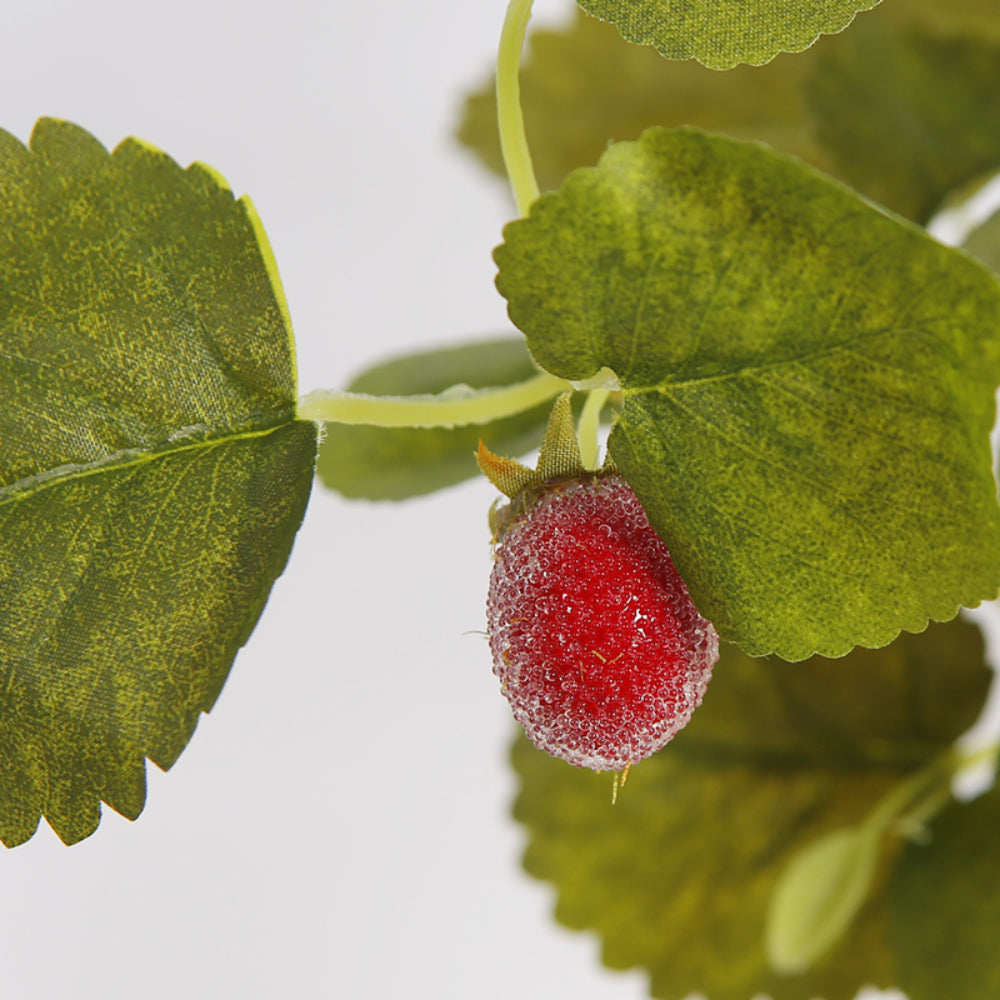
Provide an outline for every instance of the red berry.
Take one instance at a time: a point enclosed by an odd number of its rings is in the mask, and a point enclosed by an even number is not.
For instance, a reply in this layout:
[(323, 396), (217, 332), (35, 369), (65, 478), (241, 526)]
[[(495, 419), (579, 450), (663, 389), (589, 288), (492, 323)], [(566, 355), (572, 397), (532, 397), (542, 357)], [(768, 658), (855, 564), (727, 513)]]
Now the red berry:
[(488, 599), (488, 625), (495, 672), (519, 722), (536, 746), (575, 765), (601, 770), (620, 770), (662, 748), (687, 722), (701, 700), (718, 654), (718, 638), (712, 625), (698, 613), (662, 539), (654, 531), (632, 489), (619, 474), (554, 481), (504, 533), (497, 546)]

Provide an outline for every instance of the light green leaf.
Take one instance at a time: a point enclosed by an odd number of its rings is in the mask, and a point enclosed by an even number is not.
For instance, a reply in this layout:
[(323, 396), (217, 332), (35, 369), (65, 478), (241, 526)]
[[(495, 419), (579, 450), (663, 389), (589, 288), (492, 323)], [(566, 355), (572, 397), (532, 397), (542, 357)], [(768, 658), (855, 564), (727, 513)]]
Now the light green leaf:
[(977, 627), (955, 620), (877, 651), (857, 650), (839, 662), (816, 658), (802, 665), (750, 658), (724, 646), (702, 706), (668, 748), (633, 768), (615, 806), (610, 805), (611, 778), (572, 768), (518, 740), (513, 759), (522, 784), (514, 815), (530, 829), (525, 865), (530, 874), (554, 882), (558, 895), (556, 917), (571, 928), (595, 930), (602, 938), (604, 962), (613, 968), (642, 967), (650, 973), (652, 996), (677, 1000), (695, 991), (713, 1000), (745, 1000), (762, 993), (779, 1000), (850, 1000), (863, 984), (894, 986), (893, 960), (888, 945), (884, 887), (899, 840), (887, 843), (870, 893), (854, 924), (801, 975), (777, 975), (769, 971), (764, 936), (767, 905), (790, 860), (834, 830), (861, 824), (900, 783), (932, 761), (978, 716), (991, 679)]
[(1000, 582), (1000, 524), (989, 444), (1000, 365), (1000, 284), (972, 259), (887, 216), (805, 166), (761, 147), (689, 130), (653, 130), (607, 151), (598, 168), (576, 170), (557, 193), (541, 197), (527, 219), (512, 223), (497, 254), (499, 287), (538, 364), (564, 379), (584, 379), (608, 365), (621, 380), (625, 405), (610, 439), (610, 451), (666, 542), (697, 606), (725, 638), (751, 652), (801, 659), (815, 652), (839, 656), (856, 644), (877, 646), (994, 595)]
[(0, 839), (10, 846), (30, 838), (42, 814), (68, 844), (89, 835), (99, 822), (101, 800), (133, 819), (145, 802), (144, 757), (169, 768), (220, 691), (234, 656), (250, 635), (274, 581), (284, 567), (308, 498), (315, 455), (315, 426), (295, 421), (296, 386), (290, 329), (276, 271), (255, 213), (246, 198), (236, 202), (217, 175), (198, 164), (184, 171), (160, 151), (130, 139), (109, 155), (89, 134), (67, 123), (42, 119), (33, 133), (30, 151), (5, 132), (0, 135), (0, 507)]
[(829, 39), (814, 55), (814, 69), (805, 83), (819, 143), (832, 156), (836, 174), (874, 200), (910, 218), (926, 222), (949, 192), (1000, 164), (1000, 42), (996, 38), (966, 37), (944, 39), (902, 27), (886, 17), (863, 18), (844, 35)]
[(759, 65), (767, 62), (780, 52), (796, 52), (807, 48), (822, 34), (838, 32), (845, 28), (858, 12), (873, 8), (880, 0), (753, 0), (752, 4), (744, 0), (577, 0), (586, 12), (602, 20), (614, 23), (624, 37), (632, 42), (651, 45), (669, 59), (696, 59), (712, 69), (727, 69), (738, 63)]
[[(480, 439), (500, 454), (519, 455), (538, 447), (552, 403), (548, 402), (523, 413), (488, 424), (469, 425), (448, 429), (390, 429), (357, 425), (328, 424), (319, 451), (317, 471), (324, 485), (349, 497), (398, 500), (435, 491), (478, 474), (474, 455)], [(407, 355), (376, 365), (357, 376), (347, 387), (349, 391), (377, 395), (406, 395), (441, 392), (461, 383), (475, 388), (516, 384), (538, 373), (520, 336)]]
[(976, 256), (986, 264), (994, 271), (1000, 274), (1000, 211), (991, 217), (970, 233), (964, 244), (965, 249)]
[(1000, 932), (1000, 853), (997, 846), (997, 831), (1000, 826), (1000, 792), (995, 788), (970, 804), (953, 806), (933, 823), (929, 840), (924, 844), (910, 844), (901, 859), (891, 890), (891, 940), (896, 953), (898, 981), (911, 1000), (979, 1000), (1000, 995), (1000, 952), (996, 946)]

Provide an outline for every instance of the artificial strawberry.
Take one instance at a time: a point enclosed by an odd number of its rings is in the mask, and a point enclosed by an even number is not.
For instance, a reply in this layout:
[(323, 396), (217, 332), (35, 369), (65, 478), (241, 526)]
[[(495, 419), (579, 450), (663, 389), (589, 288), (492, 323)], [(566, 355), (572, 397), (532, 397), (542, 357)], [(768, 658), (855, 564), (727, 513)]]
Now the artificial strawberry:
[[(544, 478), (541, 459), (539, 472), (524, 471), (522, 488), (495, 521), (498, 536), (488, 598), (488, 627), (495, 672), (519, 722), (536, 746), (577, 766), (618, 771), (662, 748), (686, 723), (701, 700), (718, 654), (718, 638), (712, 625), (698, 614), (661, 538), (655, 533), (629, 484), (618, 473), (577, 471)], [(502, 460), (481, 451), (480, 461), (489, 475)], [(569, 468), (563, 433), (561, 465)]]

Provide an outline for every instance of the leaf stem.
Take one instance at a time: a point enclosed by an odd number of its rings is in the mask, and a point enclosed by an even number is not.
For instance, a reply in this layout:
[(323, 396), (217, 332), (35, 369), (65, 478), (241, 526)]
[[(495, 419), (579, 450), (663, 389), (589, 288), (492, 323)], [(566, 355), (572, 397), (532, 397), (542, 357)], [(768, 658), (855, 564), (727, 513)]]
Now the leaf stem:
[(523, 43), (534, 0), (510, 0), (501, 34), (497, 64), (496, 83), (497, 109), (501, 149), (508, 177), (520, 214), (525, 215), (540, 193), (533, 167), (525, 130), (520, 99), (519, 73)]
[(608, 389), (601, 388), (589, 391), (578, 422), (577, 433), (583, 467), (588, 470), (597, 470), (599, 466), (599, 449), (598, 440), (601, 413), (610, 393)]
[(379, 396), (331, 390), (315, 390), (298, 400), (298, 419), (386, 427), (446, 428), (465, 425), (487, 423), (525, 411), (545, 402), (572, 388), (569, 383), (550, 374), (543, 372), (526, 380), (509, 386), (491, 387), (475, 390), (466, 385), (456, 385), (441, 393), (406, 396)]

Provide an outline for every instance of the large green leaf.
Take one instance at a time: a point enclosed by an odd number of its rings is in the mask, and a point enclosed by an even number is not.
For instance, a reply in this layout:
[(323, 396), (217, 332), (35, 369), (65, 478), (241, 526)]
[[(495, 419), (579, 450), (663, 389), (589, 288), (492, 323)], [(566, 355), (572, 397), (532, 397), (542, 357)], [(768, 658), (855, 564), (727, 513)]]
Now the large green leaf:
[(843, 654), (855, 644), (877, 646), (994, 595), (1000, 582), (1000, 521), (989, 444), (1000, 365), (1000, 284), (980, 264), (881, 212), (809, 168), (764, 148), (690, 130), (651, 130), (638, 142), (612, 146), (597, 168), (576, 170), (557, 193), (541, 197), (528, 218), (509, 225), (497, 254), (499, 287), (538, 364), (564, 379), (584, 379), (609, 366), (621, 381), (625, 405), (610, 439), (610, 451), (668, 545), (698, 607), (726, 639), (757, 655), (774, 652), (788, 659)]
[(695, 991), (712, 1000), (745, 1000), (762, 993), (779, 1000), (848, 1000), (863, 984), (894, 985), (883, 890), (899, 840), (886, 843), (874, 892), (845, 936), (801, 975), (777, 976), (768, 970), (764, 942), (765, 916), (775, 885), (790, 863), (832, 831), (860, 822), (908, 775), (933, 760), (979, 713), (991, 678), (977, 627), (957, 620), (875, 651), (857, 650), (841, 661), (814, 660), (800, 665), (751, 658), (724, 646), (702, 706), (668, 748), (634, 767), (613, 808), (609, 803), (610, 778), (567, 766), (518, 739), (513, 758), (522, 784), (514, 814), (531, 832), (524, 865), (531, 874), (556, 883), (558, 920), (576, 929), (594, 929), (602, 938), (604, 962), (614, 968), (642, 967), (650, 973), (653, 996), (677, 1000)]
[(248, 637), (287, 558), (308, 498), (315, 455), (315, 426), (296, 421), (294, 357), (284, 300), (262, 230), (247, 199), (236, 201), (218, 176), (198, 164), (184, 171), (163, 153), (130, 139), (109, 155), (90, 135), (67, 123), (42, 119), (33, 133), (30, 150), (0, 132), (0, 594), (0, 837), (8, 846), (28, 839), (43, 814), (65, 842), (91, 834), (99, 820), (101, 799), (131, 818), (144, 802), (144, 757), (169, 768), (220, 691), (234, 656)]
[(615, 24), (625, 38), (635, 43), (652, 45), (663, 55), (672, 59), (694, 58), (714, 69), (726, 69), (738, 63), (759, 65), (767, 62), (780, 52), (798, 52), (810, 46), (820, 34), (839, 32), (847, 26), (858, 12), (874, 7), (880, 0), (704, 0), (578, 0), (581, 7), (591, 15)]
[[(651, 50), (624, 45), (614, 28), (581, 14), (568, 30), (534, 32), (521, 77), (522, 105), (536, 173), (542, 189), (556, 188), (570, 169), (593, 164), (611, 140), (633, 139), (647, 126), (689, 124), (741, 138), (762, 140), (846, 180), (864, 194), (917, 221), (925, 222), (948, 192), (971, 181), (988, 168), (1000, 166), (1000, 89), (994, 85), (1000, 71), (1000, 6), (989, 0), (990, 11), (975, 3), (941, 5), (938, 0), (894, 0), (867, 14), (847, 31), (822, 38), (805, 53), (782, 55), (764, 67), (742, 67), (720, 74), (693, 62), (667, 62)], [(469, 98), (458, 136), (492, 168), (504, 172), (497, 134), (494, 85), (491, 80)]]
[(927, 843), (910, 845), (901, 859), (891, 890), (892, 943), (897, 954), (898, 981), (911, 1000), (979, 1000), (1000, 995), (1000, 951), (996, 945), (1000, 934), (1000, 855), (997, 844), (997, 831), (1000, 827), (1000, 791), (995, 788), (969, 805), (954, 806), (933, 823)]
[[(692, 125), (746, 139), (759, 139), (823, 166), (825, 158), (810, 136), (803, 78), (812, 63), (807, 56), (782, 56), (763, 67), (741, 66), (720, 74), (693, 61), (666, 61), (653, 50), (625, 45), (613, 27), (579, 12), (569, 29), (533, 31), (520, 79), (525, 124), (537, 179), (543, 191), (557, 188), (570, 169), (595, 163), (610, 141), (636, 138), (649, 125)], [(504, 173), (497, 126), (495, 84), (492, 78), (468, 98), (457, 136), (498, 173)]]
[[(371, 427), (363, 425), (328, 424), (320, 447), (317, 471), (323, 484), (349, 497), (397, 500), (426, 493), (452, 485), (477, 474), (475, 451), (480, 440), (497, 453), (519, 455), (538, 447), (552, 403), (545, 403), (523, 413), (487, 424), (432, 429)], [(520, 336), (406, 355), (381, 363), (359, 374), (347, 387), (349, 391), (377, 395), (403, 395), (438, 393), (461, 383), (474, 388), (515, 384), (538, 374)]]

